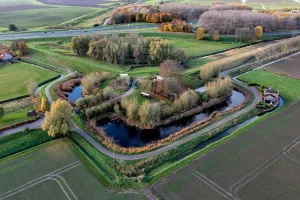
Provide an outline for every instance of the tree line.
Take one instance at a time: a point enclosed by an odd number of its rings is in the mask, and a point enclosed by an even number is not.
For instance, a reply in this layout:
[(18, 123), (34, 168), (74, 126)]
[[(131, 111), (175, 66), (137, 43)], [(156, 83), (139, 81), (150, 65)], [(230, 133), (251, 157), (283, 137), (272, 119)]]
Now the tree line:
[(166, 32), (186, 32), (191, 33), (193, 30), (193, 26), (185, 21), (181, 20), (172, 20), (174, 21), (160, 24), (159, 28), (157, 28), (161, 31)]
[(262, 27), (264, 32), (268, 32), (275, 31), (279, 29), (296, 29), (300, 27), (300, 14), (282, 13), (278, 13), (270, 14), (254, 12), (250, 11), (230, 10), (226, 10), (221, 12), (219, 11), (208, 11), (201, 15), (198, 22), (199, 26), (205, 29), (205, 31), (218, 30), (222, 34), (235, 34), (236, 29), (241, 28), (250, 28), (250, 30), (254, 30), (255, 27), (260, 26)]
[(131, 63), (140, 64), (158, 64), (167, 59), (173, 59), (179, 62), (185, 60), (185, 54), (183, 50), (178, 49), (174, 49), (173, 45), (169, 41), (156, 37), (151, 37), (145, 38), (136, 34), (129, 34), (124, 37), (119, 37), (118, 35), (104, 36), (76, 36), (72, 38), (71, 44), (71, 48), (73, 52), (81, 56), (85, 56), (86, 55), (92, 58), (114, 64), (127, 64)]

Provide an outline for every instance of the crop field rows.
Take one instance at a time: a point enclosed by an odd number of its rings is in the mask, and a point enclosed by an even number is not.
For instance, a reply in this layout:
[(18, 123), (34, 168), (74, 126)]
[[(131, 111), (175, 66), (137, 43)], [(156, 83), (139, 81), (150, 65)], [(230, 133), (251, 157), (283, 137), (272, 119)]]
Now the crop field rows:
[(9, 199), (66, 199), (70, 200), (83, 199), (99, 199), (99, 195), (104, 199), (143, 199), (143, 196), (138, 193), (112, 193), (106, 189), (96, 177), (91, 172), (74, 152), (74, 146), (68, 139), (61, 139), (56, 141), (51, 142), (35, 151), (23, 154), (20, 156), (14, 156), (8, 159), (0, 160), (0, 200)]
[(270, 72), (282, 75), (296, 79), (300, 80), (300, 75), (299, 64), (300, 54), (293, 56), (285, 59), (281, 61), (268, 66), (264, 68), (266, 70)]
[(189, 165), (180, 169), (169, 176), (154, 184), (152, 188), (153, 192), (166, 199), (260, 199), (297, 199), (300, 194), (299, 186), (300, 174), (298, 173), (300, 165), (300, 137), (299, 135), (300, 103), (295, 103), (283, 111), (254, 127), (230, 140), (212, 151), (201, 157)]

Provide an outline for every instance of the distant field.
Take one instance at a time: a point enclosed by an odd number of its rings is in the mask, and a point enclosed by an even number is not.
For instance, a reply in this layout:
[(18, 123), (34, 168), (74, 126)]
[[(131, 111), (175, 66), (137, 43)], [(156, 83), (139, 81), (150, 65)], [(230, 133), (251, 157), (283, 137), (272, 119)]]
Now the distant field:
[[(295, 2), (297, 1), (289, 0), (247, 0), (246, 4), (253, 6), (256, 9), (263, 9), (262, 6), (263, 4), (266, 8), (267, 9), (271, 9), (290, 8), (296, 8), (300, 3)], [(241, 1), (239, 0), (222, 0), (218, 1), (214, 0), (167, 0), (163, 2), (174, 3), (187, 3), (205, 5), (209, 5), (213, 3), (214, 2), (226, 2), (241, 3)], [(148, 4), (159, 4), (160, 2), (160, 0), (148, 0), (143, 2), (143, 3)]]
[(0, 7), (0, 19), (1, 17), (0, 26), (2, 28), (8, 28), (8, 24), (14, 24), (18, 27), (27, 28), (32, 28), (46, 26), (55, 25), (74, 18), (94, 12), (100, 9), (86, 7), (60, 6), (46, 5), (42, 3), (35, 0), (1, 0)]
[(27, 94), (27, 84), (29, 80), (32, 80), (36, 82), (36, 83), (40, 83), (51, 78), (56, 76), (58, 74), (57, 73), (47, 70), (42, 69), (25, 63), (18, 63), (14, 64), (6, 65), (0, 68), (0, 100), (3, 100)]
[(299, 67), (300, 54), (298, 54), (298, 55), (287, 58), (281, 61), (268, 66), (264, 68), (266, 70), (271, 72), (294, 78), (299, 80), (300, 78), (300, 65)]
[(216, 200), (235, 199), (247, 200), (270, 199), (298, 199), (300, 194), (299, 186), (300, 174), (298, 173), (300, 165), (300, 140), (299, 133), (300, 125), (299, 121), (300, 117), (300, 103), (296, 103), (283, 111), (251, 128), (247, 131), (235, 137), (199, 158), (192, 163), (154, 184), (153, 190), (160, 196), (167, 200), (212, 199)]
[(76, 6), (89, 7), (107, 7), (105, 6), (110, 5), (115, 2), (118, 3), (118, 1), (116, 0), (115, 1), (111, 0), (76, 0), (38, 0), (41, 2), (45, 4), (58, 5)]
[(75, 153), (73, 144), (67, 139), (61, 139), (48, 143), (48, 144), (33, 151), (6, 159), (0, 160), (0, 199), (85, 199), (104, 199), (108, 200), (129, 199), (135, 200), (140, 199), (144, 199), (143, 196), (137, 193), (113, 193), (107, 190), (91, 171), (86, 167), (80, 157)]

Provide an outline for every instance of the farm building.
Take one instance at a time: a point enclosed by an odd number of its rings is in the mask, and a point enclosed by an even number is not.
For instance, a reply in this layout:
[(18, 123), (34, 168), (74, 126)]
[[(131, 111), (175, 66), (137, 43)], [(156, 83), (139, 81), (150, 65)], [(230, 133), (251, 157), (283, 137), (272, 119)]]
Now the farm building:
[(6, 52), (2, 52), (0, 55), (0, 61), (3, 62), (8, 62), (12, 60), (13, 56), (10, 54)]
[(279, 91), (274, 90), (270, 88), (266, 89), (264, 89), (264, 99), (265, 103), (272, 104), (274, 105), (276, 101), (277, 102), (279, 99)]

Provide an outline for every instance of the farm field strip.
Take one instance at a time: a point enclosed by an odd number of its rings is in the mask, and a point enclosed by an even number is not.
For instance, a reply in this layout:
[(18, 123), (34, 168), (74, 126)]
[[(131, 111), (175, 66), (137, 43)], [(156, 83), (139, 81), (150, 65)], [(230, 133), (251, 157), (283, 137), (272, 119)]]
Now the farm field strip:
[[(208, 193), (214, 192), (217, 196), (213, 199), (265, 199), (269, 195), (273, 195), (269, 198), (275, 197), (281, 199), (295, 199), (296, 195), (295, 190), (299, 189), (297, 185), (289, 185), (283, 190), (274, 191), (278, 196), (270, 193), (271, 188), (281, 188), (281, 181), (289, 184), (289, 180), (285, 173), (288, 173), (280, 165), (290, 166), (294, 168), (300, 164), (300, 150), (299, 146), (300, 142), (300, 136), (296, 134), (300, 127), (297, 122), (298, 117), (299, 119), (300, 102), (291, 104), (286, 109), (256, 126), (224, 143), (211, 151), (195, 160), (188, 165), (174, 172), (167, 177), (154, 184), (152, 188), (153, 191), (166, 199), (187, 199), (192, 197), (188, 195), (186, 197), (187, 192), (186, 188), (181, 185), (187, 184), (187, 185), (196, 184), (188, 193), (194, 194), (199, 193), (198, 199), (212, 199)], [(293, 177), (293, 181), (299, 181), (300, 177), (294, 170), (288, 174)], [(264, 185), (260, 185), (258, 180), (263, 180), (269, 184)], [(196, 188), (206, 188), (206, 190), (199, 192)], [(272, 182), (272, 176), (275, 172), (276, 180)], [(289, 130), (284, 129), (287, 122), (289, 125)], [(175, 187), (177, 182), (182, 182), (180, 186)], [(275, 120), (277, 125), (272, 125)], [(260, 191), (255, 194), (254, 190)], [(262, 187), (267, 189), (258, 189)], [(273, 130), (269, 130), (272, 126)], [(261, 179), (267, 176), (268, 178)], [(173, 197), (180, 196), (177, 198)]]
[[(28, 182), (28, 183), (25, 184), (6, 192), (2, 194), (0, 194), (0, 200), (6, 199), (7, 198), (18, 193), (45, 181), (50, 180), (48, 179), (54, 180), (58, 183), (65, 194), (68, 198), (69, 200), (70, 198), (63, 185), (64, 184), (75, 199), (77, 199), (76, 196), (65, 180), (60, 176), (59, 175), (78, 166), (82, 164), (80, 161), (77, 161), (51, 172), (43, 176)], [(63, 184), (61, 182), (62, 180)]]

